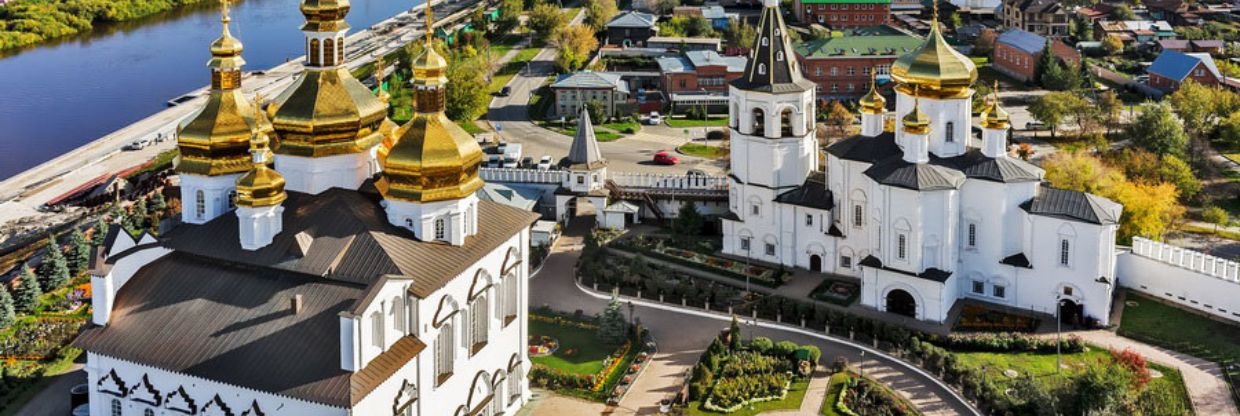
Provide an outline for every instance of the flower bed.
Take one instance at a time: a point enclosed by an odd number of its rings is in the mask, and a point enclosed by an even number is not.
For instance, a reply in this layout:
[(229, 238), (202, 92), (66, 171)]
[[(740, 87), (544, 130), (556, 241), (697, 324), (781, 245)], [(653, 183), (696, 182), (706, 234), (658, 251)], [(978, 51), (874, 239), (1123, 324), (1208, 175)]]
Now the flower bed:
[(75, 337), (84, 323), (81, 319), (65, 318), (39, 318), (39, 319), (19, 321), (12, 329), (12, 335), (0, 340), (0, 357), (30, 360), (41, 360), (55, 355), (61, 348)]
[(635, 252), (655, 258), (686, 266), (705, 270), (718, 275), (740, 281), (747, 280), (751, 283), (769, 287), (777, 287), (785, 283), (789, 275), (783, 271), (755, 265), (748, 265), (744, 262), (718, 257), (684, 249), (664, 246), (661, 241), (652, 241), (644, 236), (628, 239), (621, 239), (613, 241), (609, 246), (616, 249)]
[(810, 295), (814, 299), (842, 306), (851, 306), (858, 299), (860, 291), (860, 286), (857, 282), (841, 279), (831, 278), (827, 278), (814, 289)]
[[(802, 366), (801, 360), (811, 363), (817, 360), (820, 354), (817, 349), (810, 346), (799, 346), (787, 340), (776, 344), (769, 339), (758, 337), (749, 346), (742, 346), (739, 341), (726, 345), (723, 338), (715, 339), (694, 368), (689, 387), (689, 414), (698, 414), (703, 412), (724, 413), (734, 413), (744, 408), (749, 415), (771, 410), (799, 408), (806, 389), (808, 371), (793, 371), (799, 367), (812, 367), (812, 364)], [(791, 394), (794, 389), (797, 394)]]
[(953, 328), (956, 331), (1014, 332), (1034, 332), (1040, 323), (1040, 319), (1003, 312), (975, 304), (966, 304), (962, 309), (960, 316)]
[[(634, 374), (647, 364), (647, 355), (630, 340), (611, 350), (596, 338), (597, 324), (569, 316), (539, 313), (530, 315), (531, 325), (530, 347), (532, 364), (529, 376), (534, 384), (569, 395), (599, 401), (616, 399), (626, 391)], [(550, 349), (545, 354), (535, 355), (534, 350)]]
[(745, 377), (725, 378), (721, 379), (716, 383), (711, 395), (703, 404), (702, 408), (713, 411), (724, 413), (734, 412), (749, 404), (769, 401), (780, 400), (786, 397), (791, 383), (791, 376), (787, 374), (763, 374)]
[(833, 413), (826, 413), (852, 416), (869, 415), (914, 416), (920, 415), (913, 405), (894, 392), (870, 379), (860, 377), (850, 372), (843, 372), (832, 376), (832, 384), (837, 383), (837, 376), (842, 378), (838, 380), (839, 386), (830, 386), (827, 391), (839, 394), (834, 396), (828, 395), (828, 400), (834, 397), (834, 401), (825, 405), (834, 406)]

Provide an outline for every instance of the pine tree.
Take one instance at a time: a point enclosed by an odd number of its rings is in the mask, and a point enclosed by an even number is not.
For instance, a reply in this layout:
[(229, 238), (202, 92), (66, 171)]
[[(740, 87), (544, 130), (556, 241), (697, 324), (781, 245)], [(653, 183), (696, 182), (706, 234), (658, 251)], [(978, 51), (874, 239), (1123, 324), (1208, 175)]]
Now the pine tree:
[(599, 324), (598, 337), (604, 342), (610, 344), (619, 344), (624, 342), (627, 337), (628, 325), (623, 314), (620, 301), (618, 297), (618, 289), (612, 291), (612, 297), (607, 307), (599, 319)]
[(124, 224), (125, 229), (132, 234), (136, 234), (146, 228), (146, 223), (148, 215), (148, 207), (146, 199), (140, 199), (133, 205), (133, 210), (129, 215), (125, 217)]
[(162, 192), (155, 192), (152, 196), (149, 201), (149, 207), (152, 212), (161, 212), (167, 208), (167, 203), (165, 198)]
[(737, 317), (733, 315), (729, 333), (729, 348), (734, 351), (741, 349), (741, 328)]
[(69, 266), (60, 246), (54, 236), (49, 236), (46, 252), (38, 269), (39, 283), (43, 291), (50, 291), (63, 286), (68, 283), (70, 276)]
[(673, 232), (677, 238), (692, 238), (701, 234), (705, 220), (697, 210), (693, 202), (686, 201), (682, 203), (676, 218), (672, 224)]
[(1048, 39), (1045, 44), (1043, 49), (1035, 65), (1034, 78), (1031, 82), (1041, 83), (1042, 87), (1046, 87), (1045, 80), (1045, 76), (1046, 72), (1057, 66), (1052, 47), (1052, 41)]
[(97, 221), (92, 234), (91, 243), (94, 246), (98, 246), (102, 245), (109, 231), (109, 223), (101, 216)]
[(18, 278), (17, 287), (13, 297), (15, 307), (16, 311), (29, 314), (34, 312), (37, 308), (39, 299), (42, 295), (39, 285), (33, 272), (28, 268), (24, 268)]
[(85, 271), (89, 264), (91, 252), (91, 245), (81, 230), (75, 227), (74, 231), (71, 234), (69, 242), (69, 249), (66, 258), (71, 276), (76, 276)]
[(12, 324), (16, 318), (16, 313), (14, 305), (14, 301), (8, 290), (2, 286), (0, 286), (0, 328), (5, 328)]

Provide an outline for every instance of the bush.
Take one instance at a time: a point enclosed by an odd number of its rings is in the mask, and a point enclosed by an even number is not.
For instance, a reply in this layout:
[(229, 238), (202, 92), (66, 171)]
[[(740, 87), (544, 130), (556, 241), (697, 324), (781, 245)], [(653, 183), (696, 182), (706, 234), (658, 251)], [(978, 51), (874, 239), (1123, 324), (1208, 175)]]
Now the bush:
[[(983, 352), (1027, 352), (1052, 353), (1056, 351), (1056, 341), (1053, 339), (1036, 337), (1017, 333), (994, 333), (992, 334), (971, 334), (967, 335), (955, 334), (940, 339), (939, 345), (953, 350)], [(1084, 351), (1084, 343), (1079, 337), (1070, 336), (1060, 342), (1060, 349), (1065, 353), (1074, 353)]]
[(793, 353), (799, 346), (794, 342), (785, 340), (775, 344), (773, 349), (770, 351), (770, 355), (781, 357), (787, 357)]
[(809, 361), (814, 364), (818, 364), (822, 354), (820, 349), (816, 346), (807, 344), (808, 345), (803, 345), (797, 349), (797, 355), (800, 356), (803, 350), (807, 356)]
[(774, 345), (773, 341), (766, 337), (755, 337), (750, 343), (750, 349), (756, 352), (764, 354), (771, 350)]

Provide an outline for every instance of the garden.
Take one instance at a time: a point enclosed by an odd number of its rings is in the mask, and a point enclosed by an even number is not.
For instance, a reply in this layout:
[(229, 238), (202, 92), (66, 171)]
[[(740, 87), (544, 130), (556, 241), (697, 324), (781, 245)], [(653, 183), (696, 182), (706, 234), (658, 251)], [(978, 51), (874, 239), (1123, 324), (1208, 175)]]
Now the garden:
[(730, 330), (713, 340), (694, 367), (690, 381), (685, 412), (689, 415), (727, 414), (732, 415), (756, 415), (765, 411), (799, 409), (804, 399), (808, 384), (821, 354), (817, 346), (807, 345), (802, 346), (790, 341), (774, 342), (766, 337), (758, 337), (745, 344), (740, 338), (739, 323), (734, 319)]
[(1118, 331), (1119, 335), (1188, 354), (1218, 363), (1232, 388), (1234, 401), (1240, 402), (1240, 395), (1236, 395), (1237, 383), (1240, 373), (1240, 327), (1209, 318), (1199, 314), (1166, 304), (1152, 298), (1129, 291), (1126, 295), (1122, 318)]
[(644, 331), (632, 328), (624, 318), (618, 300), (614, 298), (605, 312), (597, 317), (586, 316), (580, 312), (569, 315), (545, 309), (530, 314), (529, 356), (532, 363), (529, 377), (535, 385), (568, 395), (613, 404), (618, 403), (647, 364), (653, 351), (653, 343), (646, 343)]
[(1000, 311), (977, 303), (966, 303), (962, 308), (959, 318), (953, 327), (953, 331), (976, 332), (1032, 332), (1036, 330), (1040, 323), (1039, 319), (1027, 316)]
[(610, 248), (637, 253), (653, 258), (708, 271), (727, 278), (774, 288), (784, 284), (791, 275), (785, 271), (706, 254), (700, 249), (677, 247), (671, 239), (645, 235), (615, 240), (608, 244)]
[(835, 373), (831, 375), (820, 413), (825, 416), (919, 416), (920, 414), (912, 404), (895, 392), (873, 379), (859, 375), (848, 369), (845, 362), (837, 360)]
[(814, 299), (846, 307), (851, 305), (857, 301), (860, 293), (860, 285), (857, 281), (831, 277), (827, 277), (810, 293), (810, 297)]

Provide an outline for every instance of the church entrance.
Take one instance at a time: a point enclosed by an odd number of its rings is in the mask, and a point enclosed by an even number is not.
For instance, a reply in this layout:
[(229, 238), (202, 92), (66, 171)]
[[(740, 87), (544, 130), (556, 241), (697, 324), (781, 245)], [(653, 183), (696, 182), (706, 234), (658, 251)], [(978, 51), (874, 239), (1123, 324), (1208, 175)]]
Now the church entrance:
[(1059, 315), (1060, 323), (1066, 325), (1077, 326), (1081, 325), (1083, 316), (1083, 306), (1072, 300), (1068, 299), (1063, 299), (1059, 301)]
[(582, 197), (572, 197), (567, 202), (566, 206), (567, 216), (565, 219), (568, 227), (580, 223), (584, 223), (587, 227), (592, 228), (596, 226), (596, 216), (601, 214), (601, 207), (597, 207), (591, 202), (590, 198)]
[(810, 270), (814, 272), (822, 272), (822, 259), (820, 255), (815, 254), (810, 256)]
[(916, 317), (916, 302), (913, 296), (905, 290), (900, 289), (896, 289), (889, 292), (886, 297), (886, 310), (887, 312), (910, 317)]

